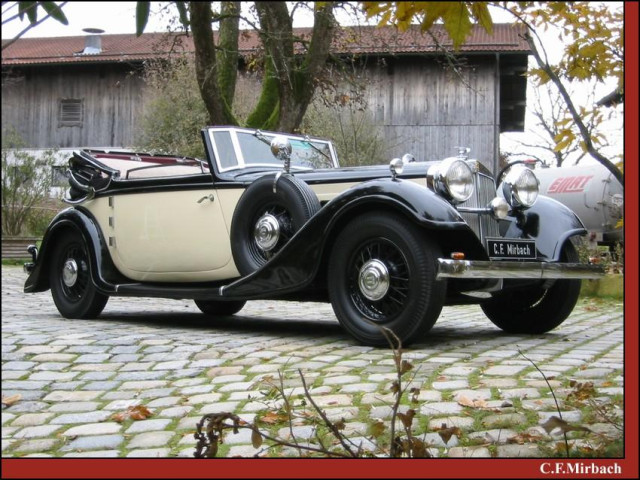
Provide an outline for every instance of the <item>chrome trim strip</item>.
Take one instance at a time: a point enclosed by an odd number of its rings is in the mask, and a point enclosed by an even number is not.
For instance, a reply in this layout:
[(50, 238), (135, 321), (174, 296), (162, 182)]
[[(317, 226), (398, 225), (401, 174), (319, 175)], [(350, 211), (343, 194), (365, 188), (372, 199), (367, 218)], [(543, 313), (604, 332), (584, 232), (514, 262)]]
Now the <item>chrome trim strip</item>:
[(501, 278), (524, 279), (576, 279), (580, 278), (591, 279), (601, 278), (605, 274), (602, 266), (573, 263), (520, 262), (510, 261), (476, 261), (444, 259), (439, 258), (436, 279), (447, 278)]

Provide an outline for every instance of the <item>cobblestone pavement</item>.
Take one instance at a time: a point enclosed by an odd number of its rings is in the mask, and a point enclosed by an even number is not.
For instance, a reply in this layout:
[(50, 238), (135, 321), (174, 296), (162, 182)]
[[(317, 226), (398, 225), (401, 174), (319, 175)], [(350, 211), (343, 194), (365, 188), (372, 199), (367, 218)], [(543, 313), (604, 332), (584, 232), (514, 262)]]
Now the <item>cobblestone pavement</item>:
[[(215, 320), (202, 316), (191, 301), (112, 298), (98, 320), (66, 320), (59, 316), (49, 293), (23, 295), (24, 272), (18, 267), (2, 267), (2, 397), (20, 396), (18, 401), (2, 408), (2, 456), (101, 457), (192, 457), (195, 449), (195, 423), (208, 413), (233, 412), (249, 422), (266, 406), (264, 376), (278, 377), (283, 371), (285, 387), (297, 404), (303, 389), (296, 369), (301, 369), (314, 399), (333, 420), (344, 418), (348, 437), (367, 446), (371, 423), (390, 418), (390, 385), (395, 377), (392, 350), (359, 346), (340, 328), (329, 304), (253, 301), (234, 317)], [(623, 387), (623, 304), (610, 303), (599, 307), (582, 300), (570, 318), (556, 331), (539, 336), (507, 335), (492, 325), (477, 306), (446, 307), (428, 339), (406, 350), (403, 357), (414, 364), (412, 386), (419, 387), (414, 428), (431, 446), (431, 454), (442, 457), (545, 457), (545, 448), (561, 438), (557, 431), (549, 434), (539, 425), (558, 412), (546, 381), (529, 359), (544, 373), (561, 405), (563, 420), (575, 424), (586, 422), (598, 438), (616, 433), (615, 426), (579, 408), (568, 400), (580, 385), (594, 384), (593, 401), (619, 405)], [(220, 453), (227, 456), (251, 456), (261, 450), (253, 448), (249, 429), (228, 436)], [(113, 416), (139, 404), (154, 413), (147, 419), (118, 422)], [(313, 442), (314, 428), (303, 422), (293, 428), (296, 439)], [(437, 431), (443, 425), (459, 428), (448, 440)], [(298, 455), (286, 447), (265, 453), (271, 455)], [(591, 437), (577, 433), (575, 441), (588, 444)], [(279, 426), (278, 434), (288, 439), (290, 429)], [(538, 438), (536, 442), (517, 442), (518, 438)]]

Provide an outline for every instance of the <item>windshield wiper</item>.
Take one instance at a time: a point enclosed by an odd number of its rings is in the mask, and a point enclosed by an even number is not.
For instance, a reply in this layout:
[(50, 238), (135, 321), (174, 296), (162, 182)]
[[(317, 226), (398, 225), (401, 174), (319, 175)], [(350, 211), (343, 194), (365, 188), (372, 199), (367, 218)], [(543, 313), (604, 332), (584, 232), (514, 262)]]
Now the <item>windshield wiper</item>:
[[(324, 152), (320, 149), (313, 143), (308, 135), (305, 135), (302, 140), (303, 141), (317, 152), (326, 158), (331, 166), (334, 166), (332, 159), (328, 154)], [(267, 136), (263, 134), (259, 129), (254, 132), (254, 136), (266, 144), (270, 145), (271, 143), (267, 138)]]
[(307, 134), (304, 138), (304, 141), (310, 146), (317, 152), (324, 156), (329, 162), (333, 167), (333, 163), (331, 157), (317, 147), (311, 142), (310, 138)]

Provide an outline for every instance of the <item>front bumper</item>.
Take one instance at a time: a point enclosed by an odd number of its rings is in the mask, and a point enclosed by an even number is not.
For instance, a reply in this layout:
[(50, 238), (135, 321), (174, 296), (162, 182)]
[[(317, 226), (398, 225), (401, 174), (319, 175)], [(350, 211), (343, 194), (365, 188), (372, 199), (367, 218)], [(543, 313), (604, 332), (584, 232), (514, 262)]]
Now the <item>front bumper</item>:
[(444, 259), (440, 258), (437, 262), (437, 279), (446, 278), (471, 279), (591, 279), (601, 278), (605, 274), (603, 266), (574, 263), (521, 262), (503, 261), (477, 261)]

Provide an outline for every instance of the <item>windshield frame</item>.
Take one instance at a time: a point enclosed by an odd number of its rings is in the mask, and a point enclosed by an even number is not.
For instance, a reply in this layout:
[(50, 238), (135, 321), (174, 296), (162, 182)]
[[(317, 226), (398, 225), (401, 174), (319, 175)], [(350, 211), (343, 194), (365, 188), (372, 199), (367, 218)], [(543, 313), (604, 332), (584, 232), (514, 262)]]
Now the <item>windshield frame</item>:
[[(213, 151), (213, 157), (215, 169), (220, 173), (224, 173), (247, 169), (260, 168), (265, 168), (277, 170), (282, 168), (282, 164), (274, 158), (274, 162), (254, 163), (248, 163), (245, 161), (238, 134), (248, 134), (254, 136), (257, 130), (238, 127), (209, 127), (207, 130), (207, 136)], [(308, 141), (327, 145), (331, 159), (327, 159), (327, 164), (332, 164), (325, 169), (330, 169), (339, 168), (339, 164), (337, 154), (331, 140), (314, 137), (260, 130), (261, 135), (268, 137), (284, 136), (291, 140), (302, 141)], [(214, 134), (220, 132), (229, 132), (231, 143), (235, 156), (235, 164), (231, 166), (222, 166), (222, 158)], [(308, 171), (315, 170), (311, 167), (298, 165), (292, 160), (291, 170)]]

